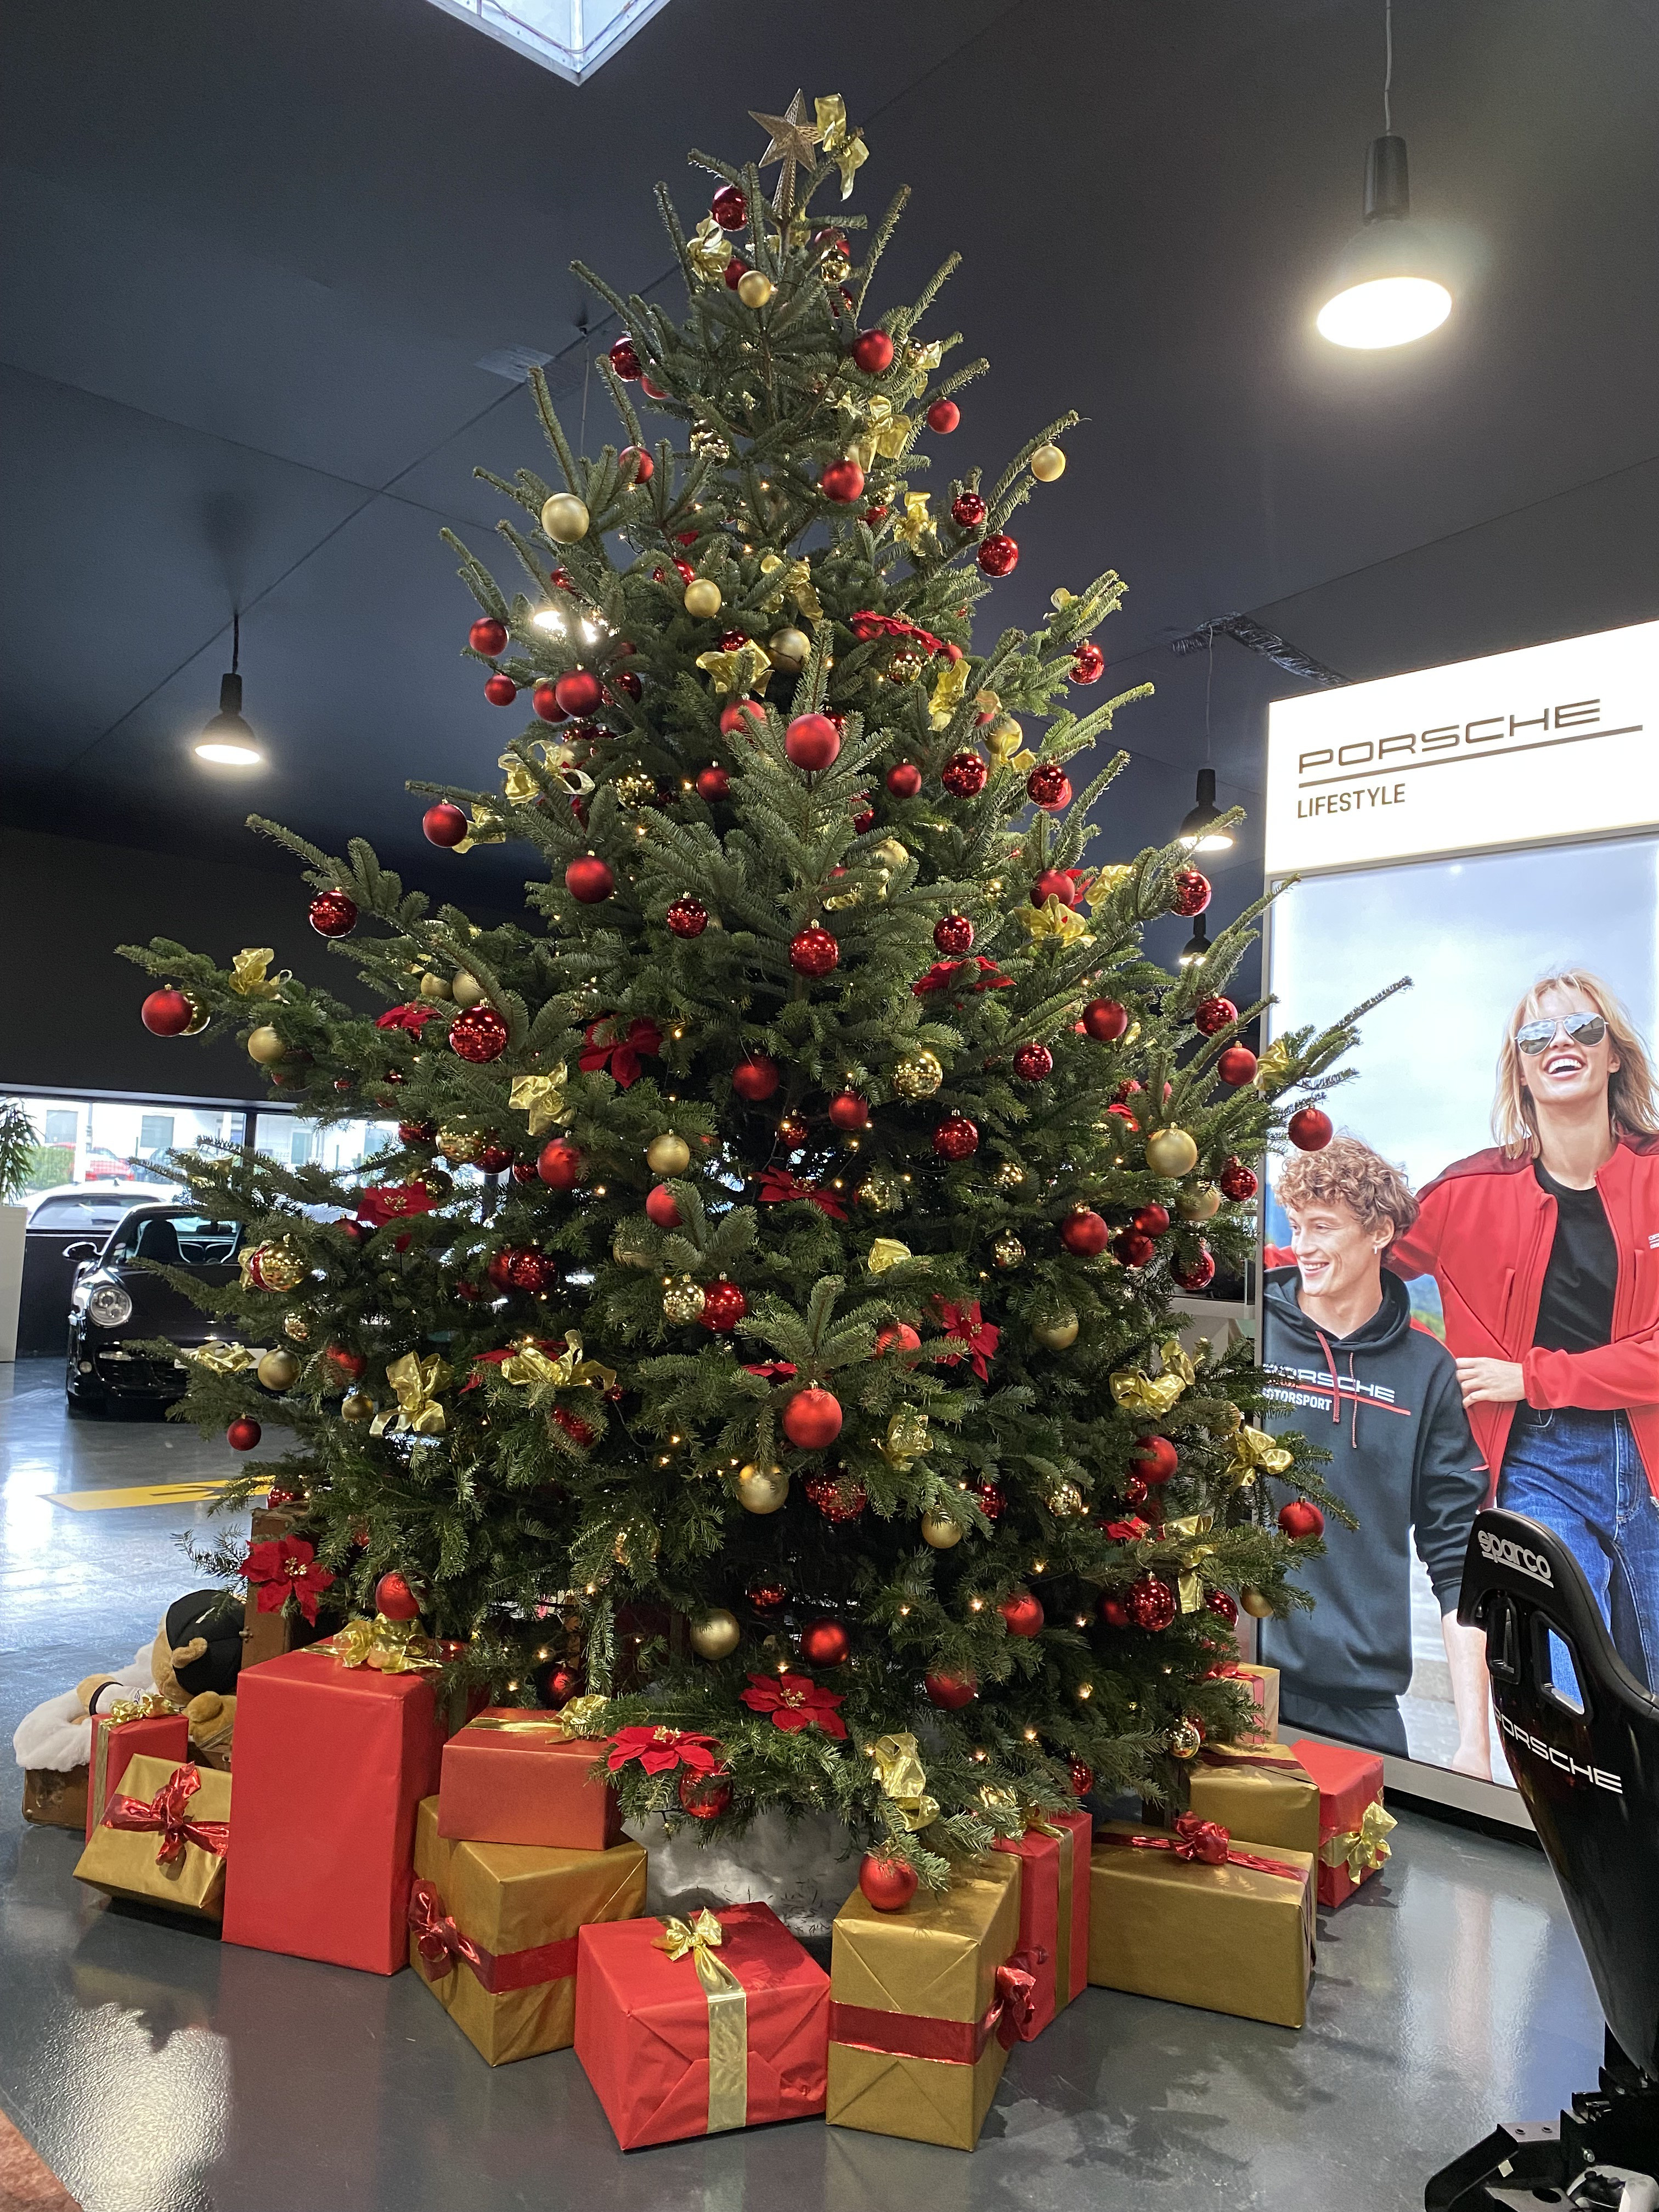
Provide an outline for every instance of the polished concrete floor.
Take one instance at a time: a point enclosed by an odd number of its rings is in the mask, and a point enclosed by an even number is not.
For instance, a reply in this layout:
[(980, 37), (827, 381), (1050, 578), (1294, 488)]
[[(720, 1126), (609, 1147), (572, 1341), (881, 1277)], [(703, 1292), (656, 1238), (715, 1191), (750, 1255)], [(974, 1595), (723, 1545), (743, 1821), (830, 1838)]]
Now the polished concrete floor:
[[(488, 2070), (410, 1973), (387, 1980), (244, 1950), (113, 1909), (74, 1883), (75, 1837), (22, 1826), (15, 1767), (0, 1784), (0, 2103), (91, 2212), (510, 2212), (602, 2204), (628, 2212), (1414, 2212), (1427, 2175), (1504, 2117), (1545, 2118), (1595, 2076), (1602, 2033), (1594, 1992), (1546, 1863), (1533, 1848), (1405, 1815), (1390, 1867), (1340, 1914), (1323, 1916), (1310, 2025), (1300, 2034), (1091, 1989), (1036, 2045), (1017, 2047), (974, 2156), (803, 2123), (622, 2155), (571, 2052)], [(189, 1505), (77, 1513), (47, 1500), (54, 1490), (210, 1477), (223, 1471), (226, 1451), (167, 1424), (65, 1421), (55, 1362), (0, 1368), (0, 1719), (7, 1738), (22, 1711), (147, 1639), (164, 1604), (193, 1583), (174, 1538), (200, 1518)]]

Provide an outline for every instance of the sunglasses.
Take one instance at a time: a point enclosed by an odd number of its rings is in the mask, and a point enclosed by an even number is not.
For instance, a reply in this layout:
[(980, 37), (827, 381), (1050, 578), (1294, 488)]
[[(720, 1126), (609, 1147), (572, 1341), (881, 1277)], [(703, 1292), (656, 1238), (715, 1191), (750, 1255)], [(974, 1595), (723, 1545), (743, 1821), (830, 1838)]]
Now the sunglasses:
[(1515, 1042), (1521, 1053), (1534, 1057), (1550, 1046), (1559, 1029), (1563, 1030), (1569, 1040), (1589, 1047), (1599, 1043), (1607, 1034), (1607, 1024), (1603, 1015), (1590, 1012), (1582, 1012), (1559, 1020), (1541, 1018), (1522, 1025), (1516, 1034)]

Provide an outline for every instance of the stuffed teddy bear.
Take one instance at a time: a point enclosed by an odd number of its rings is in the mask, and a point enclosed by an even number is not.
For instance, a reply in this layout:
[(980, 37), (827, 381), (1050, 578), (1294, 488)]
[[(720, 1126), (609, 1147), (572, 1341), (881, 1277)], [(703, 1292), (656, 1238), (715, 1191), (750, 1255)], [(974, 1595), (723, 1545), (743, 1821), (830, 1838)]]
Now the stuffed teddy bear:
[(157, 1691), (179, 1710), (187, 1708), (192, 1698), (204, 1692), (214, 1692), (223, 1697), (234, 1692), (242, 1656), (241, 1605), (224, 1589), (192, 1592), (172, 1604), (158, 1630), (151, 1656), (152, 1674)]

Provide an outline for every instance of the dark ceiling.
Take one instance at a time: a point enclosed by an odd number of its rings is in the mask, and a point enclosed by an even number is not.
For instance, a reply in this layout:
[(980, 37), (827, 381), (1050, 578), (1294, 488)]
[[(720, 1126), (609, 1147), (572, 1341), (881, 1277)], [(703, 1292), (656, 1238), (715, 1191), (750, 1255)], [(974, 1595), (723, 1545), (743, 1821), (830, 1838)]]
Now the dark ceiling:
[[(1267, 699), (1301, 687), (1232, 643), (1177, 661), (1168, 641), (1207, 618), (1245, 609), (1352, 678), (1641, 618), (1657, 611), (1659, 275), (1659, 19), (1639, 0), (1396, 0), (1395, 123), (1410, 139), (1417, 211), (1462, 273), (1451, 320), (1416, 347), (1370, 356), (1337, 351), (1311, 334), (1320, 277), (1357, 219), (1364, 146), (1380, 127), (1382, 0), (674, 0), (586, 86), (573, 88), (421, 0), (59, 1), (9, 9), (5, 27), (3, 819), (155, 850), (240, 854), (250, 805), (335, 846), (358, 830), (429, 884), (458, 879), (419, 840), (405, 776), (484, 780), (518, 717), (484, 704), (475, 665), (455, 658), (471, 609), (436, 533), (448, 521), (486, 550), (498, 502), (469, 472), (538, 460), (527, 393), (476, 364), (506, 345), (550, 353), (568, 420), (584, 411), (578, 252), (627, 291), (665, 280), (670, 259), (649, 197), (659, 176), (694, 215), (707, 189), (683, 157), (694, 143), (748, 159), (762, 143), (745, 111), (839, 88), (872, 147), (854, 206), (878, 210), (901, 180), (917, 191), (884, 296), (908, 288), (953, 246), (966, 259), (934, 322), (992, 356), (949, 456), (988, 465), (1066, 405), (1085, 411), (1066, 476), (1017, 525), (1025, 556), (988, 619), (1030, 620), (1053, 588), (1115, 564), (1132, 589), (1104, 640), (1120, 681), (1154, 680), (1160, 696), (1120, 724), (1135, 760), (1103, 822), (1110, 853), (1170, 832), (1204, 755), (1206, 678), (1224, 800), (1259, 791)], [(249, 710), (273, 764), (252, 781), (203, 771), (186, 746), (216, 699), (239, 601)], [(479, 854), (472, 887), (504, 895), (513, 861)], [(1236, 907), (1258, 868), (1248, 841), (1231, 872)]]

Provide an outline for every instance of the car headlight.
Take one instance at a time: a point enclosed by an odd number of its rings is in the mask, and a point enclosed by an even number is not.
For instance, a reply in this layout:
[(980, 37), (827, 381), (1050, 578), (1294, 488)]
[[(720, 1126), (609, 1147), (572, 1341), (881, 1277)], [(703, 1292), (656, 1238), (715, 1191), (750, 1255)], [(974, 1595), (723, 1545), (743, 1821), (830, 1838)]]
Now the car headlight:
[(93, 1291), (88, 1302), (88, 1312), (95, 1324), (106, 1328), (119, 1327), (130, 1320), (133, 1310), (132, 1300), (129, 1293), (117, 1284), (104, 1284)]

